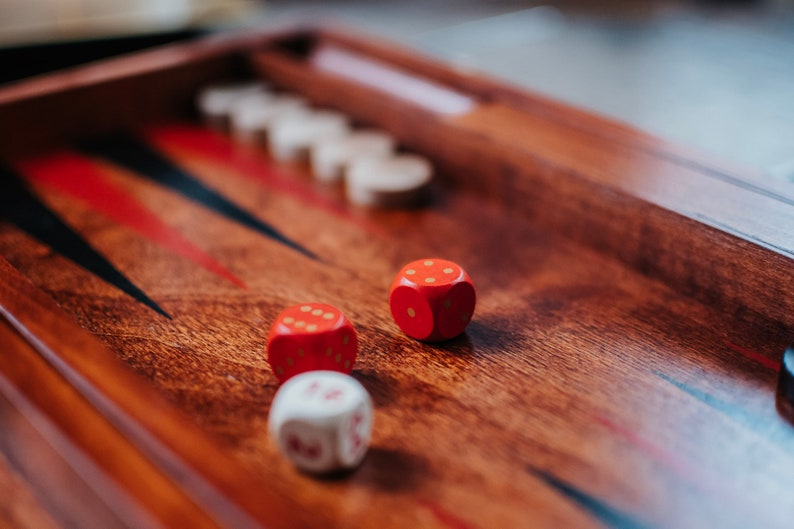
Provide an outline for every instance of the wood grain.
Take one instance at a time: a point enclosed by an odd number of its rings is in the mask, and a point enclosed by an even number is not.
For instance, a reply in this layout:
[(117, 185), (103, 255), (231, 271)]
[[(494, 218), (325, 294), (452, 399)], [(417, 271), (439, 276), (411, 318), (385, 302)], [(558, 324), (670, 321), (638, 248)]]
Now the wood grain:
[[(119, 526), (146, 527), (156, 520), (164, 526), (217, 527), (219, 523), (237, 527), (259, 527), (251, 514), (243, 511), (238, 504), (248, 507), (264, 526), (273, 527), (286, 518), (282, 499), (269, 500), (269, 491), (259, 491), (255, 480), (229, 462), (209, 443), (135, 376), (129, 372), (92, 336), (84, 332), (4, 260), (0, 264), (0, 312), (6, 320), (3, 330), (3, 343), (11, 348), (0, 369), (4, 377), (4, 394), (20, 416), (40, 422), (48, 419), (57, 423), (43, 441), (59, 444), (52, 449), (68, 464), (75, 463), (81, 449), (89, 454), (83, 468), (73, 469), (77, 476), (93, 488), (95, 497), (82, 502), (92, 513), (96, 499), (104, 500)], [(73, 478), (69, 477), (59, 484), (70, 504), (81, 502), (70, 496)], [(63, 514), (66, 520), (79, 525), (85, 514)], [(145, 506), (146, 514), (130, 506), (134, 500)], [(300, 515), (291, 516), (291, 526), (300, 525)], [(113, 483), (123, 491), (116, 493), (104, 483)], [(108, 526), (109, 521), (99, 517), (96, 526)], [(25, 437), (12, 435), (8, 441), (18, 443)], [(48, 474), (40, 483), (51, 486)], [(231, 502), (226, 494), (234, 494)], [(32, 419), (42, 413), (44, 418)]]
[[(687, 165), (688, 153), (615, 124), (599, 131), (600, 120), (519, 94), (378, 44), (323, 32), (257, 39), (250, 65), (271, 83), (300, 91), (317, 103), (347, 110), (361, 123), (384, 127), (436, 162), (441, 176), (426, 207), (409, 210), (369, 210), (350, 206), (339, 189), (317, 185), (302, 165), (276, 166), (263, 150), (234, 144), (190, 120), (189, 102), (200, 81), (244, 72), (251, 41), (224, 48), (205, 47), (159, 69), (148, 62), (144, 73), (26, 94), (23, 86), (0, 110), (0, 130), (72, 101), (93, 97), (107, 117), (85, 113), (86, 131), (79, 130), (67, 109), (41, 141), (26, 131), (3, 157), (35, 156), (117, 126), (136, 134), (197, 180), (318, 255), (315, 260), (116, 164), (89, 157), (106, 182), (141, 204), (240, 279), (237, 285), (51, 186), (30, 184), (37, 197), (161, 306), (171, 319), (158, 314), (8, 223), (0, 223), (0, 299), (6, 320), (0, 327), (0, 342), (12, 352), (0, 359), (0, 408), (16, 427), (5, 430), (3, 450), (12, 465), (47, 499), (54, 494), (44, 477), (57, 476), (71, 486), (62, 504), (43, 503), (58, 524), (95, 519), (132, 524), (124, 509), (137, 509), (166, 526), (207, 525), (285, 527), (378, 527), (478, 528), (493, 527), (788, 527), (794, 511), (788, 494), (794, 484), (794, 428), (775, 410), (776, 365), (792, 334), (790, 233), (775, 221), (792, 215), (785, 196), (713, 177), (699, 157)], [(299, 473), (278, 455), (264, 433), (268, 409), (278, 385), (264, 358), (268, 325), (284, 307), (309, 300), (339, 306), (358, 330), (361, 352), (353, 374), (371, 393), (377, 410), (371, 452), (356, 472), (319, 479)], [(386, 296), (394, 275), (407, 261), (434, 256), (455, 260), (468, 271), (478, 290), (478, 308), (464, 336), (440, 345), (421, 344), (402, 335), (390, 317)], [(475, 94), (480, 104), (465, 116), (441, 116), (313, 69), (305, 53), (320, 40), (342, 45)], [(72, 445), (120, 491), (117, 499), (85, 511), (86, 498), (96, 494), (96, 481), (63, 448)], [(150, 114), (116, 111), (153, 82), (163, 91), (148, 91)], [(31, 466), (27, 446), (55, 462), (49, 471)], [(722, 214), (737, 226), (751, 226), (756, 240), (714, 221)], [(41, 416), (53, 429), (34, 428)], [(752, 208), (772, 214), (741, 215)]]
[(9, 461), (4, 456), (0, 461), (0, 497), (4, 498), (2, 509), (0, 513), (0, 524), (4, 527), (11, 527), (23, 529), (57, 529), (61, 527), (55, 523), (24, 478), (12, 469)]

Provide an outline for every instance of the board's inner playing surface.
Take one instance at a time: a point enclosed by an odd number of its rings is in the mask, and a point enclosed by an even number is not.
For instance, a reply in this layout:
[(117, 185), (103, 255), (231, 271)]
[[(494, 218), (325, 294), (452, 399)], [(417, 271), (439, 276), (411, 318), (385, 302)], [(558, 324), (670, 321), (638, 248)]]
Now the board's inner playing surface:
[[(72, 143), (4, 160), (33, 193), (22, 197), (49, 212), (139, 290), (133, 295), (82, 253), (46, 241), (24, 215), (0, 222), (0, 254), (49, 295), (226, 450), (275, 489), (294, 497), (326, 527), (377, 525), (381, 527), (786, 527), (794, 511), (788, 492), (794, 484), (794, 429), (775, 411), (775, 362), (786, 343), (780, 329), (749, 316), (745, 320), (686, 296), (619, 261), (553, 231), (521, 209), (529, 205), (483, 199), (474, 174), (442, 174), (427, 205), (413, 210), (363, 210), (348, 205), (340, 189), (316, 184), (303, 165), (275, 165), (263, 150), (243, 147), (193, 121), (161, 120), (109, 142), (112, 148), (132, 138), (186, 174), (193, 184), (165, 185), (163, 170), (132, 170)], [(267, 412), (278, 385), (264, 358), (268, 325), (284, 307), (309, 300), (336, 305), (351, 319), (359, 334), (360, 354), (353, 375), (371, 392), (376, 408), (372, 447), (362, 466), (351, 474), (319, 480), (299, 473), (276, 453), (266, 434)], [(450, 259), (465, 267), (479, 291), (476, 314), (464, 335), (446, 344), (425, 344), (404, 337), (390, 317), (386, 296), (394, 274), (408, 261), (429, 256)], [(297, 251), (243, 220), (241, 210), (306, 250)], [(197, 185), (215, 194), (215, 202), (201, 201), (188, 191)], [(238, 208), (238, 213), (217, 210), (217, 196)]]
[[(305, 168), (273, 166), (264, 152), (242, 152), (234, 164), (196, 149), (184, 138), (208, 136), (219, 144), (230, 141), (194, 123), (157, 125), (139, 135), (195, 178), (319, 256), (316, 261), (144, 178), (106, 162), (90, 158), (106, 180), (198, 246), (243, 283), (243, 287), (100, 213), (86, 203), (46, 185), (32, 186), (39, 197), (173, 318), (162, 316), (6, 223), (1, 226), (0, 252), (235, 455), (269, 481), (345, 527), (381, 515), (384, 525), (438, 524), (442, 509), (473, 527), (526, 525), (532, 511), (531, 526), (597, 526), (591, 502), (652, 526), (698, 527), (719, 519), (728, 526), (745, 526), (759, 516), (767, 524), (784, 524), (785, 513), (760, 509), (768, 501), (784, 502), (794, 463), (789, 445), (794, 434), (774, 409), (775, 371), (753, 360), (746, 350), (773, 356), (778, 345), (741, 322), (727, 320), (724, 314), (686, 298), (608, 258), (538, 228), (519, 216), (462, 191), (438, 187), (430, 204), (412, 211), (364, 211), (347, 206), (338, 191), (314, 184)], [(276, 454), (266, 435), (267, 411), (277, 384), (264, 359), (266, 330), (280, 309), (304, 301), (322, 301), (338, 306), (354, 321), (362, 344), (354, 375), (370, 390), (378, 409), (371, 452), (360, 470), (338, 479), (318, 480), (299, 474)], [(475, 281), (479, 296), (476, 316), (463, 337), (441, 345), (421, 344), (402, 335), (390, 318), (386, 297), (393, 274), (412, 258), (439, 256), (461, 262)], [(250, 174), (255, 161), (274, 173)]]

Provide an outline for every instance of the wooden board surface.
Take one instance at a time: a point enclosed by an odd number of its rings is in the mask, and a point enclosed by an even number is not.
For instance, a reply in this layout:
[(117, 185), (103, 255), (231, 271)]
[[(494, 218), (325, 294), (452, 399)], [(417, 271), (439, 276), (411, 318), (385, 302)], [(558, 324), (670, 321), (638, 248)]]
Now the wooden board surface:
[[(6, 320), (0, 338), (10, 352), (0, 366), (4, 421), (16, 416), (39, 428), (8, 429), (2, 447), (13, 467), (43, 499), (40, 505), (63, 527), (97, 525), (110, 518), (118, 525), (312, 527), (787, 527), (794, 512), (794, 429), (775, 409), (776, 365), (791, 336), (791, 231), (760, 216), (731, 217), (734, 227), (752, 221), (761, 244), (692, 217), (700, 210), (673, 193), (638, 194), (664, 178), (686, 178), (696, 186), (711, 176), (694, 163), (684, 168), (661, 155), (673, 148), (631, 131), (599, 127), (587, 116), (561, 132), (562, 106), (543, 124), (496, 89), (485, 103), (477, 80), (460, 81), (439, 66), (341, 37), (337, 42), (472, 93), (479, 107), (465, 116), (445, 117), (316, 70), (294, 53), (295, 45), (260, 48), (268, 39), (242, 40), (222, 49), (183, 54), (173, 87), (161, 94), (140, 93), (149, 111), (135, 115), (131, 91), (168, 76), (173, 64), (63, 91), (30, 84), (0, 108), (0, 116), (31, 117), (59, 101), (84, 101), (93, 93), (97, 109), (123, 107), (112, 117), (86, 113), (85, 132), (65, 118), (37, 137), (25, 132), (3, 151), (4, 222), (0, 223), (0, 254), (4, 259), (0, 298)], [(273, 84), (301, 90), (318, 103), (344, 109), (363, 122), (389, 128), (408, 146), (433, 158), (442, 173), (427, 205), (410, 211), (370, 211), (349, 206), (339, 189), (318, 186), (302, 166), (275, 165), (264, 151), (239, 146), (186, 116), (189, 99), (202, 82), (245, 71), (238, 54), (254, 47), (251, 64)], [(285, 306), (306, 301), (322, 301), (342, 308), (359, 332), (360, 356), (353, 374), (372, 394), (376, 410), (373, 444), (362, 466), (351, 474), (320, 479), (300, 474), (276, 453), (266, 434), (267, 411), (278, 385), (264, 358), (268, 325)], [(469, 272), (479, 291), (477, 312), (465, 335), (448, 343), (430, 346), (404, 337), (390, 318), (386, 297), (393, 276), (407, 260), (437, 256), (457, 261)], [(791, 216), (785, 197), (738, 185), (719, 191), (721, 199), (752, 205), (763, 199)], [(54, 462), (50, 468), (34, 468), (19, 439), (35, 439)], [(124, 167), (119, 153), (161, 162)], [(98, 493), (97, 479), (110, 481), (118, 494)], [(52, 491), (52, 475), (60, 476), (64, 496)], [(215, 192), (211, 201), (197, 199), (196, 188)], [(47, 418), (55, 433), (41, 428), (37, 413)], [(103, 508), (81, 508), (97, 495)], [(124, 135), (97, 135), (121, 125)], [(624, 161), (642, 156), (642, 171)], [(31, 501), (30, 516), (45, 516)]]

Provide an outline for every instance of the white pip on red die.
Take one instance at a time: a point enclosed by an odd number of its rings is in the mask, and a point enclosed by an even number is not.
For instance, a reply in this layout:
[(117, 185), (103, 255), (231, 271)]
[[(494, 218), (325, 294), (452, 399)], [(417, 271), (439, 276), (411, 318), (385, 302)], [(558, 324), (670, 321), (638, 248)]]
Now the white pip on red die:
[(349, 375), (333, 371), (309, 371), (290, 378), (279, 389), (272, 403), (268, 420), (268, 429), (280, 452), (301, 470), (313, 473), (323, 473), (356, 467), (364, 458), (370, 442), (373, 417), (372, 399), (362, 385)]

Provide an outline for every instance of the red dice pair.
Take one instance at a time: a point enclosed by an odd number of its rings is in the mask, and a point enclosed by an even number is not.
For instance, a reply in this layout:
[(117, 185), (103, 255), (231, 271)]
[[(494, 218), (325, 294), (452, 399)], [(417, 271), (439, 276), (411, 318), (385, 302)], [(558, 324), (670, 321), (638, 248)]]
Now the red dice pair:
[[(391, 287), (389, 301), (392, 316), (399, 327), (410, 337), (424, 341), (439, 341), (451, 339), (462, 333), (473, 315), (476, 299), (474, 287), (470, 278), (460, 266), (450, 261), (436, 258), (417, 260), (406, 265), (397, 275)], [(268, 340), (268, 360), (280, 383), (299, 373), (315, 370), (328, 370), (350, 374), (357, 355), (358, 340), (351, 322), (335, 307), (319, 303), (308, 303), (288, 308), (279, 315), (271, 328)]]

